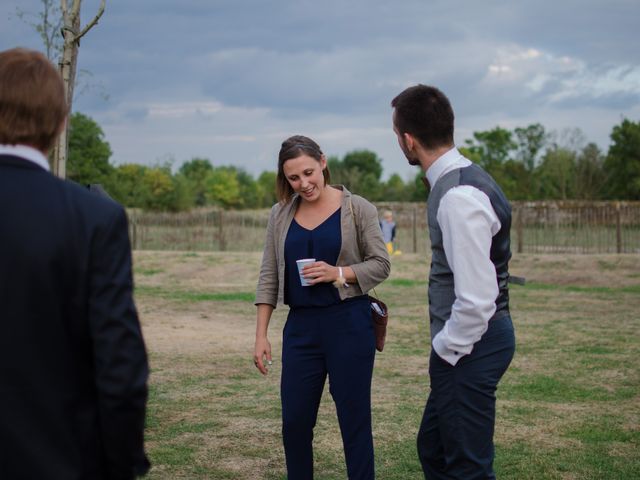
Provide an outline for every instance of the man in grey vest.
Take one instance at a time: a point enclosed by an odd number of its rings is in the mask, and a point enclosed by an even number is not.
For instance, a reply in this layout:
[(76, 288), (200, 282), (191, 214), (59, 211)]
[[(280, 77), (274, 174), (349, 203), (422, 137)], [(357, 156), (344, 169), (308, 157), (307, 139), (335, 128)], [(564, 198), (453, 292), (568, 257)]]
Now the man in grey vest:
[(454, 115), (448, 98), (434, 86), (416, 85), (405, 90), (392, 100), (393, 124), (399, 144), (409, 163), (422, 167), (431, 188), (428, 200), (428, 222), (432, 253), (428, 292), (432, 350), (429, 363), (431, 388), (417, 438), (418, 453), (426, 480), (450, 479), (469, 480), (494, 479), (493, 462), (494, 455), (493, 436), (495, 420), (495, 392), (499, 381), (511, 362), (515, 349), (515, 338), (509, 310), (508, 285), (509, 273), (511, 208), (501, 189), (485, 171), (461, 155), (453, 143)]

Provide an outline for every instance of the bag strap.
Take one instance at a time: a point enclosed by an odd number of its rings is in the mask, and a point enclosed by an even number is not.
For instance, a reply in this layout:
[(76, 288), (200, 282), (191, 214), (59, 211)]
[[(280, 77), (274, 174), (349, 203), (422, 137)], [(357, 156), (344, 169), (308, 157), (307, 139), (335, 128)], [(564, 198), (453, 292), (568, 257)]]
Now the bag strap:
[(355, 229), (356, 233), (356, 239), (359, 252), (362, 260), (364, 260), (364, 256), (361, 247), (361, 240), (360, 235), (359, 226), (357, 222), (354, 210), (352, 203), (351, 196), (349, 196), (349, 206)]

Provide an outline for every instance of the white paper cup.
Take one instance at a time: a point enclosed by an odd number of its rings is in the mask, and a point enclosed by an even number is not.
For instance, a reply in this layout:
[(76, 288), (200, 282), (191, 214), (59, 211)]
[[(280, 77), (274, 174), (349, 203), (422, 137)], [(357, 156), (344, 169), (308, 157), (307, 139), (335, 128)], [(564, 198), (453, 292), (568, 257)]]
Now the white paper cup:
[(314, 258), (309, 258), (305, 259), (300, 259), (296, 261), (299, 274), (300, 281), (302, 286), (311, 286), (308, 282), (303, 276), (302, 270), (304, 266), (315, 262), (317, 260)]

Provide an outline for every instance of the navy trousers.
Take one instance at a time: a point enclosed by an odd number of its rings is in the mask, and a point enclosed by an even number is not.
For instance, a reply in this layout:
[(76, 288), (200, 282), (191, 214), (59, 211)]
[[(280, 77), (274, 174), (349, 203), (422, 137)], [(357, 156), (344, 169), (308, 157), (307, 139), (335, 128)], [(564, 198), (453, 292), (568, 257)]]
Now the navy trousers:
[(330, 391), (336, 407), (343, 443), (349, 480), (374, 480), (374, 460), (371, 418), (371, 383), (375, 352), (375, 339), (373, 331), (369, 301), (364, 297), (325, 307), (292, 309), (289, 313), (283, 335), (281, 391), (283, 426), (282, 431), (288, 476), (288, 480), (313, 480), (313, 452), (312, 448), (313, 432), (326, 377), (329, 377)]
[(455, 367), (442, 360), (432, 349), (429, 365), (431, 387), (417, 439), (418, 453), (426, 480), (483, 480), (496, 478), (493, 470), (494, 448), (493, 439), (495, 419), (495, 392), (499, 381), (511, 362), (515, 349), (515, 338), (511, 318), (507, 312), (501, 312), (489, 322), (488, 329), (479, 342), (475, 344), (472, 353), (460, 359)]

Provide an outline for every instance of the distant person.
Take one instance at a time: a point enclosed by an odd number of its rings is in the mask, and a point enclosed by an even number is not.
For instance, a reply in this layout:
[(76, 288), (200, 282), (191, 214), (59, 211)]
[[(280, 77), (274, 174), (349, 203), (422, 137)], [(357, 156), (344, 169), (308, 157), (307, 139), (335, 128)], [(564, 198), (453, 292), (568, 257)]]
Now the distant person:
[(383, 240), (386, 246), (389, 255), (396, 253), (395, 243), (396, 229), (396, 224), (393, 218), (393, 214), (390, 209), (383, 212), (383, 217), (380, 223), (381, 231), (382, 229)]
[[(271, 210), (256, 295), (257, 321), (254, 362), (261, 373), (267, 374), (266, 360), (269, 364), (272, 358), (271, 345), (267, 338), (268, 325), (274, 308), (284, 302), (290, 308), (283, 336), (281, 393), (283, 424), (282, 431), (289, 480), (313, 479), (313, 431), (325, 382), (328, 374), (342, 435), (349, 480), (374, 480), (374, 457), (371, 418), (371, 385), (375, 351), (375, 340), (369, 301), (366, 293), (388, 277), (390, 264), (380, 230), (376, 208), (362, 197), (352, 194), (342, 186), (332, 186), (325, 156), (316, 142), (305, 136), (293, 136), (282, 143), (278, 159), (277, 190), (279, 202)], [(301, 271), (308, 286), (302, 286), (296, 262), (301, 259), (315, 259)]]
[(61, 77), (54, 66), (41, 53), (23, 49), (11, 49), (0, 53), (0, 478), (8, 480), (27, 479), (50, 480), (125, 480), (145, 473), (150, 468), (143, 449), (143, 439), (148, 371), (147, 358), (132, 294), (131, 256), (125, 212), (118, 204), (50, 174), (46, 156), (65, 123), (68, 111)]
[(432, 346), (429, 367), (431, 389), (417, 438), (418, 452), (426, 480), (468, 480), (495, 479), (493, 468), (494, 451), (493, 438), (495, 419), (495, 392), (499, 381), (511, 362), (515, 348), (514, 332), (509, 309), (508, 280), (509, 276), (511, 208), (501, 189), (485, 171), (462, 156), (453, 143), (454, 114), (448, 98), (434, 86), (416, 85), (405, 90), (393, 99), (393, 125), (400, 147), (411, 165), (419, 165), (425, 173), (431, 188), (427, 203), (432, 256), (428, 290)]

